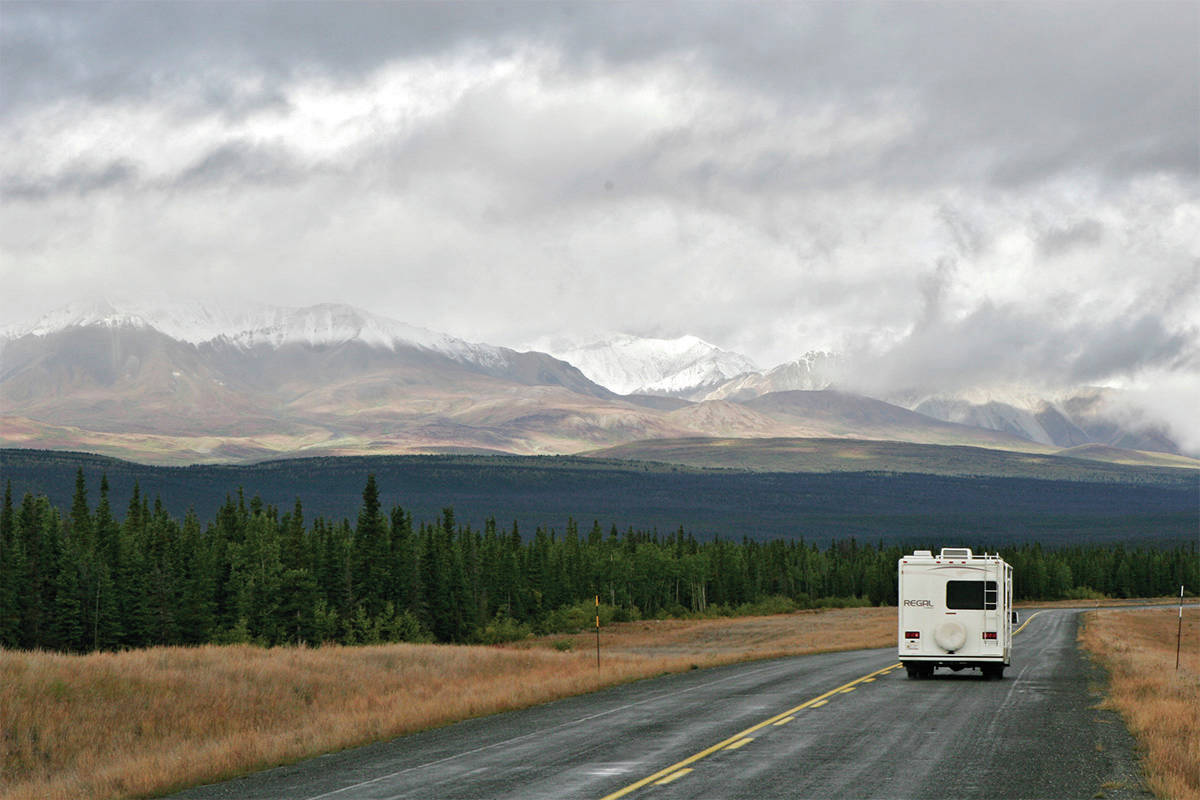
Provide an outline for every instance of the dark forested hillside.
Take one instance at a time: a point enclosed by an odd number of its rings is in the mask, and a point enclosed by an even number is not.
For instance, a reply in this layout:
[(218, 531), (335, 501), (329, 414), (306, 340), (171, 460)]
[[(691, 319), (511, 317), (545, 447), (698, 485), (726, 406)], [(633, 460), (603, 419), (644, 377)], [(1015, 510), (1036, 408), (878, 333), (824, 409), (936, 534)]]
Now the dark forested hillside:
[(993, 545), (1037, 541), (1048, 545), (1090, 542), (1191, 543), (1200, 527), (1200, 476), (1189, 470), (1132, 468), (1113, 470), (1106, 482), (946, 476), (883, 472), (812, 474), (707, 470), (659, 464), (564, 457), (461, 456), (392, 456), (297, 459), (239, 466), (151, 467), (93, 455), (11, 449), (0, 451), (0, 481), (12, 481), (16, 496), (45, 494), (59, 508), (70, 504), (78, 468), (92, 487), (106, 474), (114, 497), (128, 497), (136, 484), (150, 500), (160, 497), (168, 513), (180, 518), (191, 508), (200, 519), (210, 519), (238, 488), (269, 505), (288, 509), (299, 496), (309, 513), (337, 520), (354, 516), (367, 474), (376, 474), (384, 504), (400, 504), (420, 521), (437, 519), (443, 507), (453, 506), (461, 522), (479, 527), (491, 516), (506, 526), (516, 520), (523, 531), (562, 525), (568, 516), (589, 523), (670, 531), (682, 526), (700, 540), (717, 536), (760, 540), (804, 538), (821, 544), (850, 536), (887, 542), (931, 541)]

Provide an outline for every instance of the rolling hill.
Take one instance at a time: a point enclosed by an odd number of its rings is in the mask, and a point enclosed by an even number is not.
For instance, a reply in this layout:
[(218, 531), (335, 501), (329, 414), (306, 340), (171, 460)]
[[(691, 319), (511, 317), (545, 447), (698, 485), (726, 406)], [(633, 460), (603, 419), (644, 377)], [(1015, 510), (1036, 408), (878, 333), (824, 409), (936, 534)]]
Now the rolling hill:
[(647, 440), (603, 448), (581, 455), (602, 459), (623, 459), (683, 465), (694, 468), (733, 469), (769, 472), (858, 472), (869, 470), (951, 476), (1022, 477), (1070, 481), (1143, 483), (1200, 481), (1200, 461), (1181, 456), (1122, 450), (1095, 445), (1054, 452), (1020, 452), (969, 446), (836, 438), (696, 438)]

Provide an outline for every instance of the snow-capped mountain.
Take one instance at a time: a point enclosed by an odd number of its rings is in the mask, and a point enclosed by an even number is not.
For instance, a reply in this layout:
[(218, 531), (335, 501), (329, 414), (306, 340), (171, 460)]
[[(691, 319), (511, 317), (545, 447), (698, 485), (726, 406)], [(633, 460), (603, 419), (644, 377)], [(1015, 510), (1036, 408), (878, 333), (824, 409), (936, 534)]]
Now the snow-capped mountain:
[(583, 345), (563, 345), (552, 343), (545, 349), (554, 356), (572, 364), (591, 380), (619, 394), (642, 394), (690, 397), (705, 394), (714, 387), (738, 375), (758, 370), (756, 366), (747, 356), (721, 349), (697, 337), (689, 335), (668, 339), (620, 335)]
[(837, 357), (830, 353), (810, 351), (797, 360), (785, 363), (763, 372), (751, 372), (735, 377), (712, 390), (702, 399), (709, 400), (733, 400), (742, 401), (773, 392), (802, 390), (806, 391), (823, 390), (835, 384), (836, 371), (839, 365)]
[(318, 347), (358, 342), (374, 347), (394, 350), (398, 347), (413, 347), (436, 352), (466, 362), (494, 366), (504, 361), (502, 348), (468, 342), (440, 333), (412, 326), (346, 305), (326, 303), (302, 308), (255, 305), (234, 309), (214, 308), (191, 302), (157, 303), (153, 306), (122, 304), (118, 307), (108, 300), (73, 304), (49, 313), (29, 325), (10, 327), (4, 338), (15, 339), (25, 335), (45, 336), (63, 330), (93, 326), (108, 328), (152, 328), (178, 341), (196, 345), (218, 343), (231, 344), (244, 349), (259, 347), (279, 348), (290, 343)]
[(94, 431), (160, 436), (223, 437), (362, 435), (404, 438), (427, 446), (464, 446), (519, 449), (561, 417), (575, 420), (577, 435), (602, 437), (605, 428), (647, 430), (657, 424), (633, 413), (624, 423), (588, 420), (588, 405), (615, 400), (615, 395), (585, 378), (575, 367), (544, 354), (471, 343), (399, 323), (346, 306), (322, 305), (299, 309), (261, 307), (235, 313), (214, 313), (199, 306), (178, 307), (169, 315), (100, 303), (63, 309), (26, 326), (10, 329), (0, 341), (0, 408), (7, 419)]

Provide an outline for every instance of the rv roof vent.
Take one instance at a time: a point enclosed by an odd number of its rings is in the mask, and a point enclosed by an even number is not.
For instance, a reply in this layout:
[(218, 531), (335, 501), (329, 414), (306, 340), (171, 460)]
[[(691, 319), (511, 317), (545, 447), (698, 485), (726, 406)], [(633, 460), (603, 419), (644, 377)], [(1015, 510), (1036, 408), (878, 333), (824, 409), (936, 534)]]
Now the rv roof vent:
[(929, 550), (914, 550), (913, 555), (915, 557), (925, 557), (932, 558), (932, 552)]
[(970, 548), (941, 548), (940, 558), (972, 558), (972, 552)]

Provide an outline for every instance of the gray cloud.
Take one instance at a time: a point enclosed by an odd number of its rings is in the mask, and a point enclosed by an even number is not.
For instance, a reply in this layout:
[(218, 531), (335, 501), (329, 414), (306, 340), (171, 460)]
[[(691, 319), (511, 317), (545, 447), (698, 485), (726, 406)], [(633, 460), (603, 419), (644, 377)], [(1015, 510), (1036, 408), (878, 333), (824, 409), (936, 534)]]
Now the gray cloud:
[(273, 0), (245, 3), (207, 2), (116, 2), (48, 3), (19, 1), (5, 3), (5, 23), (0, 29), (5, 72), (15, 78), (4, 94), (4, 110), (71, 97), (105, 101), (172, 91), (190, 81), (201, 80), (210, 99), (218, 106), (243, 74), (262, 75), (270, 82), (287, 81), (302, 72), (352, 78), (394, 59), (436, 53), (460, 43), (502, 37), (505, 30), (527, 30), (525, 23), (539, 15), (532, 4), (496, 5), (430, 2), (292, 2)]
[(203, 155), (171, 180), (171, 187), (180, 188), (234, 184), (241, 185), (285, 185), (297, 183), (312, 175), (312, 171), (297, 163), (285, 152), (275, 149), (243, 143), (230, 143), (222, 145)]
[(768, 98), (785, 114), (802, 113), (816, 102), (850, 107), (876, 97), (894, 97), (911, 108), (920, 125), (877, 159), (848, 158), (815, 164), (789, 158), (783, 149), (745, 175), (752, 184), (764, 175), (789, 175), (793, 180), (852, 179), (859, 175), (925, 185), (970, 178), (1012, 188), (1084, 166), (1118, 178), (1155, 171), (1195, 176), (1200, 65), (1196, 47), (1200, 25), (1192, 2), (1108, 2), (1081, 7), (1064, 3), (916, 4), (661, 2), (634, 11), (622, 3), (188, 3), (8, 3), (0, 43), (4, 56), (6, 114), (33, 104), (80, 98), (101, 102), (190, 91), (196, 103), (228, 113), (280, 101), (276, 91), (241, 86), (246, 75), (260, 77), (268, 86), (314, 74), (350, 79), (397, 59), (418, 58), (470, 46), (500, 56), (530, 42), (556, 44), (576, 73), (680, 57), (739, 92)]
[(852, 352), (860, 380), (882, 389), (1123, 380), (1140, 375), (1195, 371), (1200, 300), (1200, 156), (1200, 18), (1191, 2), (1040, 3), (664, 2), (648, 3), (6, 3), (0, 33), (0, 165), (7, 205), (0, 223), (0, 279), (16, 289), (0, 300), (6, 318), (59, 302), (67, 291), (141, 285), (218, 300), (222, 290), (292, 305), (339, 300), (467, 338), (513, 345), (578, 328), (666, 335), (693, 333), (770, 365), (816, 348)]
[(1073, 358), (1067, 361), (1070, 368), (1068, 381), (1087, 383), (1105, 380), (1115, 376), (1128, 375), (1147, 368), (1176, 366), (1194, 358), (1194, 348), (1198, 342), (1197, 330), (1174, 332), (1167, 330), (1159, 318), (1147, 315), (1130, 319), (1113, 320), (1106, 325), (1084, 325), (1067, 337), (1067, 341), (1079, 342), (1081, 346)]
[(137, 181), (139, 172), (135, 164), (119, 159), (97, 167), (85, 164), (73, 163), (53, 175), (28, 178), (17, 176), (3, 178), (3, 195), (8, 199), (22, 201), (37, 201), (65, 193), (81, 196), (125, 186)]
[(1104, 232), (1104, 226), (1099, 220), (1089, 218), (1045, 231), (1038, 240), (1039, 251), (1045, 256), (1052, 257), (1066, 253), (1077, 247), (1081, 247), (1098, 244), (1102, 239)]
[(1129, 378), (1147, 370), (1195, 367), (1196, 348), (1200, 341), (1200, 329), (1168, 331), (1159, 318), (1150, 315), (1102, 320), (1062, 320), (1015, 307), (984, 303), (962, 319), (942, 319), (917, 328), (883, 353), (859, 353), (848, 362), (846, 380), (849, 384), (874, 394), (893, 395), (936, 392), (952, 393), (969, 389), (1002, 389), (1015, 385), (1035, 391), (1053, 391), (1118, 378)]
[(945, 295), (952, 281), (956, 265), (952, 260), (945, 258), (938, 262), (936, 269), (932, 273), (920, 278), (918, 284), (923, 300), (923, 308), (920, 316), (916, 321), (916, 331), (923, 331), (943, 318)]

